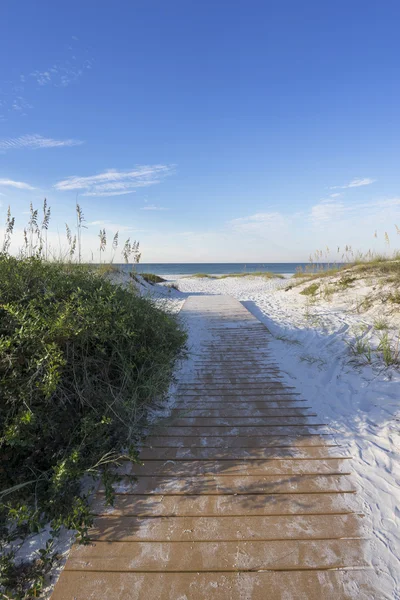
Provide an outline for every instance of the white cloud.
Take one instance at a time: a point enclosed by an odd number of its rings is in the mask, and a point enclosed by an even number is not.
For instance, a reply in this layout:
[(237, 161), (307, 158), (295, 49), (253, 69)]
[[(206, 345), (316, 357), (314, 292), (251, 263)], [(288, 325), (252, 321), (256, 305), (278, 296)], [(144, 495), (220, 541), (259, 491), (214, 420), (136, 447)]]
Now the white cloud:
[(32, 149), (62, 147), (69, 147), (83, 144), (83, 141), (72, 139), (58, 140), (50, 138), (46, 138), (37, 134), (33, 134), (31, 135), (25, 135), (15, 138), (8, 138), (0, 140), (0, 150), (7, 151), (5, 150), (28, 148)]
[(331, 186), (330, 190), (331, 189), (344, 189), (358, 187), (369, 185), (375, 182), (376, 180), (377, 179), (367, 178), (355, 178), (347, 184), (342, 186)]
[(81, 195), (88, 197), (91, 196), (102, 197), (117, 196), (135, 193), (136, 190), (128, 190), (124, 191), (120, 190), (122, 191), (97, 191), (87, 192)]
[(11, 109), (21, 114), (21, 115), (25, 115), (26, 114), (26, 110), (32, 109), (33, 107), (26, 99), (21, 96), (18, 96), (12, 100), (11, 105)]
[(336, 218), (342, 214), (345, 209), (343, 204), (334, 202), (323, 201), (318, 204), (312, 207), (311, 212), (311, 218), (314, 222), (318, 222), (330, 220)]
[(26, 190), (34, 190), (35, 188), (28, 184), (23, 182), (20, 182), (8, 179), (0, 179), (0, 185), (17, 188), (17, 189)]
[(88, 227), (96, 227), (102, 229), (106, 229), (106, 230), (114, 232), (114, 235), (117, 231), (124, 232), (131, 231), (135, 231), (133, 227), (126, 225), (113, 223), (107, 220), (95, 220), (87, 223)]
[(60, 191), (66, 191), (83, 190), (83, 196), (109, 196), (120, 195), (134, 192), (136, 188), (157, 184), (163, 178), (172, 173), (172, 166), (164, 165), (137, 166), (134, 170), (126, 171), (109, 170), (100, 174), (86, 177), (72, 176), (56, 183), (53, 187)]
[[(42, 87), (49, 85), (53, 85), (55, 87), (66, 87), (80, 79), (86, 70), (91, 70), (94, 60), (90, 58), (81, 59), (77, 62), (73, 63), (68, 59), (56, 63), (44, 70), (36, 70), (30, 73), (29, 76), (34, 79), (37, 84)], [(77, 56), (73, 55), (72, 60), (77, 61)], [(69, 46), (69, 50), (73, 50), (73, 48)]]
[(285, 220), (282, 214), (278, 212), (266, 212), (262, 213), (258, 213), (245, 217), (234, 219), (229, 221), (229, 225), (236, 231), (240, 232), (257, 233), (265, 232), (272, 227), (277, 227), (284, 224)]
[(340, 193), (332, 193), (334, 194), (330, 194), (330, 198), (334, 198), (342, 196), (342, 194)]
[(147, 205), (143, 207), (142, 206), (141, 210), (160, 211), (168, 210), (167, 208), (163, 207), (161, 207), (153, 205)]
[(337, 220), (348, 221), (355, 218), (361, 221), (361, 218), (381, 216), (385, 209), (400, 207), (400, 198), (390, 198), (392, 199), (377, 200), (369, 202), (347, 204), (330, 201), (322, 201), (312, 207), (309, 215), (314, 224), (319, 225), (326, 221), (332, 221)]

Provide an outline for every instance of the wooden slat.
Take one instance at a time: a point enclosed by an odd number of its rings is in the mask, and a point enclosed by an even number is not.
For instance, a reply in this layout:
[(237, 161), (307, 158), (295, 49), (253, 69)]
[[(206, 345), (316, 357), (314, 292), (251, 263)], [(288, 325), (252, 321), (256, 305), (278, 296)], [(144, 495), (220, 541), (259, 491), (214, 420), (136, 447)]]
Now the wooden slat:
[(350, 464), (340, 459), (319, 459), (311, 460), (283, 459), (279, 460), (269, 459), (261, 459), (253, 460), (249, 459), (237, 460), (218, 460), (206, 459), (193, 461), (179, 460), (147, 460), (141, 465), (133, 464), (126, 461), (117, 471), (123, 475), (133, 474), (139, 478), (143, 476), (152, 476), (171, 475), (183, 477), (190, 477), (195, 475), (216, 474), (227, 476), (246, 475), (268, 475), (293, 474), (300, 475), (304, 474), (349, 473)]
[(334, 436), (330, 435), (323, 436), (319, 433), (315, 434), (296, 432), (296, 434), (278, 435), (271, 431), (269, 435), (249, 437), (248, 435), (240, 436), (222, 437), (217, 435), (211, 436), (186, 436), (176, 435), (174, 436), (161, 434), (148, 436), (145, 441), (146, 446), (153, 447), (199, 447), (234, 448), (295, 447), (318, 446), (337, 446)]
[(274, 572), (202, 573), (183, 572), (179, 573), (116, 573), (108, 572), (100, 573), (64, 571), (51, 600), (207, 600), (322, 600), (370, 600), (374, 599), (385, 600), (390, 598), (378, 590), (373, 572), (362, 569), (357, 570), (287, 571)]
[(201, 541), (260, 540), (281, 540), (361, 538), (365, 538), (369, 534), (361, 518), (353, 514), (337, 515), (331, 514), (327, 519), (326, 515), (302, 515), (252, 516), (246, 515), (239, 517), (205, 517), (201, 516), (193, 517), (156, 517), (152, 518), (124, 517), (115, 517), (111, 516), (95, 518), (94, 525), (90, 535), (93, 540), (109, 541)]
[(144, 447), (140, 454), (140, 459), (144, 461), (149, 460), (189, 460), (193, 461), (204, 460), (218, 460), (237, 461), (251, 459), (266, 459), (285, 460), (291, 458), (301, 460), (343, 458), (350, 458), (345, 448), (324, 446), (318, 447), (308, 446), (310, 447), (291, 447), (287, 448), (283, 447), (237, 448), (228, 447), (220, 448), (194, 447), (172, 448), (168, 447), (164, 448), (154, 448)]
[(106, 506), (105, 496), (99, 492), (93, 504), (93, 513), (132, 516), (194, 516), (198, 515), (207, 516), (273, 515), (290, 514), (346, 514), (359, 511), (360, 507), (356, 494), (349, 492), (332, 492), (334, 493), (291, 494), (211, 495), (148, 495), (116, 494), (113, 506)]
[(209, 417), (183, 416), (182, 417), (176, 416), (169, 422), (175, 427), (197, 427), (226, 426), (230, 427), (245, 426), (266, 426), (270, 427), (276, 425), (316, 425), (321, 426), (320, 419), (307, 416), (285, 416), (283, 417), (274, 415), (262, 416), (250, 416), (246, 415), (231, 417), (233, 416), (209, 416)]
[(303, 425), (285, 425), (279, 426), (272, 423), (270, 425), (258, 426), (242, 426), (238, 425), (230, 426), (204, 426), (198, 427), (192, 426), (185, 427), (169, 426), (162, 434), (170, 437), (181, 437), (186, 436), (193, 437), (214, 436), (219, 437), (223, 436), (230, 437), (243, 436), (254, 437), (259, 436), (263, 437), (269, 435), (285, 435), (290, 436), (314, 434), (320, 435), (329, 430), (322, 424), (309, 426)]
[(241, 405), (241, 408), (232, 407), (228, 405), (214, 408), (206, 407), (201, 407), (194, 405), (189, 406), (184, 404), (172, 409), (171, 414), (177, 417), (185, 417), (183, 416), (210, 418), (226, 418), (233, 417), (237, 418), (252, 417), (293, 417), (295, 416), (310, 417), (316, 416), (316, 413), (312, 412), (311, 408), (301, 406), (300, 408), (296, 406), (267, 408), (263, 407)]
[(318, 474), (320, 475), (281, 475), (255, 476), (205, 475), (182, 478), (170, 476), (141, 476), (136, 483), (128, 480), (115, 484), (115, 488), (118, 493), (151, 494), (246, 494), (254, 493), (259, 494), (328, 492), (355, 491), (355, 487), (345, 475)]
[(158, 542), (123, 542), (111, 545), (106, 542), (96, 541), (93, 546), (75, 546), (68, 561), (67, 570), (145, 572), (220, 571), (226, 572), (233, 571), (272, 570), (325, 569), (349, 567), (361, 567), (369, 565), (364, 557), (365, 540), (355, 539), (325, 540), (248, 541), (228, 542)]

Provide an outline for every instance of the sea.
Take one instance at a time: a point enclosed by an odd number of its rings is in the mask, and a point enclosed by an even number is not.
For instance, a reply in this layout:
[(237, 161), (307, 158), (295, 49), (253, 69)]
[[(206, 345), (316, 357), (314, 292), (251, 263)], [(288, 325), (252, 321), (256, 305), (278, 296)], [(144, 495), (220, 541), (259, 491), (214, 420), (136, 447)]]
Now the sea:
[[(310, 267), (310, 263), (268, 263), (263, 263), (141, 263), (135, 266), (138, 273), (150, 273), (162, 276), (188, 276), (200, 273), (211, 275), (225, 275), (237, 273), (270, 272), (285, 275), (290, 275), (300, 270), (305, 270)], [(123, 267), (131, 268), (131, 265), (116, 265)], [(318, 268), (324, 268), (325, 265), (319, 264)]]

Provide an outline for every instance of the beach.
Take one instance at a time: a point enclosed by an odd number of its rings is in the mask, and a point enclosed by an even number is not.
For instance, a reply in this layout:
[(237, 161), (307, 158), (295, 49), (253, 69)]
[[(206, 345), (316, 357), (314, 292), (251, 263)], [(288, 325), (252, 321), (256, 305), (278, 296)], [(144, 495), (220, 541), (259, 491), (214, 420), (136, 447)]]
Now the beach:
[[(201, 347), (210, 343), (209, 323), (199, 315), (195, 317), (182, 307), (198, 298), (208, 296), (235, 299), (268, 329), (268, 350), (280, 373), (282, 384), (307, 401), (307, 407), (326, 428), (335, 444), (335, 456), (342, 459), (351, 458), (349, 473), (356, 493), (361, 519), (365, 520), (365, 535), (370, 541), (365, 558), (378, 576), (382, 598), (399, 598), (400, 580), (398, 561), (400, 550), (399, 521), (400, 443), (399, 424), (400, 412), (400, 377), (397, 344), (400, 320), (396, 305), (391, 299), (396, 290), (388, 278), (340, 271), (331, 275), (294, 277), (290, 274), (188, 276), (183, 274), (163, 274), (159, 283), (153, 283), (135, 271), (131, 272), (126, 269), (111, 269), (106, 277), (118, 286), (127, 287), (164, 311), (178, 316), (188, 334), (188, 355), (178, 365), (166, 399), (155, 398), (147, 413), (147, 427), (141, 432), (144, 440), (154, 429), (166, 427), (178, 409), (179, 395), (177, 384), (191, 378)], [(63, 566), (69, 555), (74, 534), (65, 532), (55, 547), (63, 560), (50, 571), (51, 584), (46, 587), (44, 597), (49, 598)], [(47, 529), (21, 548), (20, 555), (29, 559), (48, 536)], [(382, 348), (382, 339), (387, 339), (393, 360), (392, 364)], [(101, 514), (114, 516), (114, 507), (106, 507)], [(121, 483), (115, 488), (118, 493), (125, 493), (127, 484)], [(206, 451), (208, 442), (206, 437), (202, 442)], [(251, 348), (251, 335), (245, 343)], [(247, 407), (247, 419), (253, 418)], [(254, 356), (258, 352), (255, 340)], [(240, 350), (240, 338), (236, 338)]]
[[(221, 279), (188, 277), (164, 276), (169, 281), (159, 286), (147, 286), (146, 293), (151, 293), (167, 302), (174, 311), (178, 311), (187, 297), (193, 294), (219, 294), (232, 296), (238, 300), (272, 332), (271, 351), (285, 378), (286, 383), (295, 387), (309, 402), (315, 412), (331, 425), (337, 441), (352, 458), (353, 476), (363, 503), (363, 510), (372, 526), (371, 561), (377, 572), (383, 574), (390, 588), (399, 589), (400, 577), (398, 562), (400, 551), (399, 520), (400, 442), (399, 428), (400, 406), (400, 376), (397, 364), (386, 364), (380, 347), (383, 335), (393, 342), (394, 353), (400, 324), (399, 314), (392, 303), (383, 300), (390, 293), (389, 288), (371, 277), (357, 279), (341, 289), (338, 285), (341, 275), (323, 280), (320, 297), (313, 297), (300, 293), (309, 286), (309, 282), (286, 289), (296, 280), (258, 277), (230, 277)], [(192, 333), (188, 340), (195, 347), (197, 333)], [(330, 286), (336, 293), (328, 292)], [(171, 288), (171, 283), (179, 289)]]

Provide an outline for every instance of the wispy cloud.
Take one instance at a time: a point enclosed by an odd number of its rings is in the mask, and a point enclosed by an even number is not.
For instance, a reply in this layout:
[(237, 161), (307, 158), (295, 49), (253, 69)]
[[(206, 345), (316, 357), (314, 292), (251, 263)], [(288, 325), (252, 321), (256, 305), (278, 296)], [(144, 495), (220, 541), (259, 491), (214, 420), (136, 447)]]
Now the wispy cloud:
[(266, 212), (258, 213), (245, 217), (234, 219), (228, 223), (235, 231), (253, 233), (264, 233), (269, 228), (284, 225), (285, 219), (281, 213), (274, 211), (276, 212)]
[(165, 207), (162, 207), (154, 205), (147, 205), (143, 207), (142, 206), (141, 210), (158, 211), (162, 211), (169, 210)]
[(85, 70), (91, 69), (94, 61), (90, 59), (81, 60), (77, 65), (77, 57), (74, 55), (71, 60), (67, 60), (63, 62), (56, 63), (44, 70), (36, 70), (30, 73), (29, 76), (34, 79), (37, 84), (41, 87), (52, 85), (55, 87), (66, 87), (75, 82), (84, 74)]
[(33, 190), (36, 189), (32, 186), (24, 182), (15, 181), (10, 179), (0, 179), (0, 186), (5, 186), (12, 187), (23, 190)]
[(79, 140), (73, 139), (58, 140), (41, 136), (37, 134), (25, 135), (14, 138), (8, 138), (0, 140), (0, 151), (4, 151), (16, 149), (22, 149), (26, 148), (35, 149), (44, 148), (67, 147), (75, 146), (83, 144), (84, 142)]
[(48, 85), (57, 88), (64, 88), (77, 82), (87, 72), (93, 67), (94, 61), (87, 48), (83, 47), (75, 35), (64, 53), (49, 59), (53, 62), (27, 73), (20, 73), (16, 79), (9, 81), (0, 81), (1, 88), (0, 111), (0, 120), (4, 121), (13, 115), (26, 116), (29, 110), (33, 108), (33, 100), (38, 97), (37, 92)]
[(341, 203), (326, 201), (321, 201), (319, 204), (315, 205), (311, 208), (310, 216), (312, 221), (319, 223), (323, 221), (327, 221), (339, 216), (343, 213), (345, 209), (343, 204)]
[(346, 184), (342, 186), (331, 186), (330, 190), (331, 189), (345, 189), (359, 187), (369, 185), (375, 182), (376, 180), (377, 179), (367, 178), (355, 178), (347, 184)]
[(135, 192), (137, 188), (158, 184), (163, 178), (172, 173), (174, 167), (166, 165), (149, 165), (145, 166), (137, 166), (132, 170), (126, 171), (108, 170), (102, 173), (95, 175), (86, 177), (72, 176), (56, 183), (54, 187), (60, 191), (72, 191), (81, 190), (83, 196), (113, 196), (126, 194)]
[(316, 225), (320, 225), (325, 222), (331, 223), (334, 220), (348, 220), (356, 218), (376, 216), (381, 214), (389, 209), (397, 209), (400, 205), (400, 198), (393, 198), (389, 199), (382, 199), (369, 202), (346, 204), (342, 202), (322, 201), (311, 208), (310, 214), (310, 218)]
[(17, 112), (22, 115), (26, 115), (28, 110), (32, 109), (34, 107), (22, 96), (16, 96), (12, 101), (11, 105), (11, 109), (12, 111)]
[(133, 227), (125, 224), (118, 224), (111, 222), (107, 220), (96, 220), (86, 223), (90, 227), (96, 227), (101, 229), (105, 229), (109, 231), (113, 231), (114, 233), (118, 231), (134, 231)]

